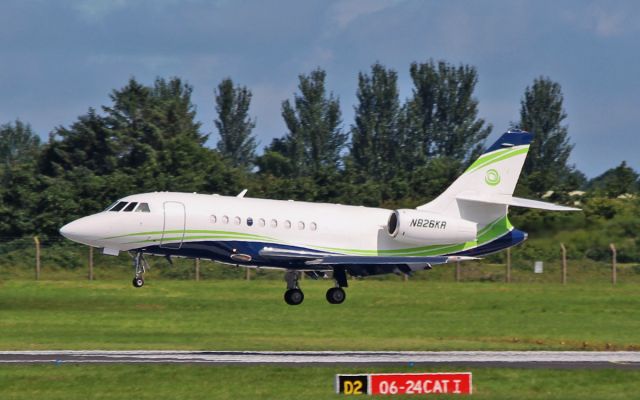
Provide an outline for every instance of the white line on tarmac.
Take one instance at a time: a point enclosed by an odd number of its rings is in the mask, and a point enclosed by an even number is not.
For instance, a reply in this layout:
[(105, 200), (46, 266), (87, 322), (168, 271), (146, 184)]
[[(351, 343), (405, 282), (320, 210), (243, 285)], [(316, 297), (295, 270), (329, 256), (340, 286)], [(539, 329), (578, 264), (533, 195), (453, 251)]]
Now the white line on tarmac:
[(0, 363), (37, 363), (60, 362), (87, 363), (201, 363), (296, 364), (327, 364), (340, 363), (344, 364), (383, 363), (487, 363), (524, 364), (528, 363), (577, 364), (603, 363), (640, 364), (640, 352), (622, 351), (608, 351), (604, 352), (586, 351), (460, 351), (412, 352), (318, 351), (303, 351), (281, 352), (254, 351), (106, 351), (58, 350), (60, 351), (0, 351)]

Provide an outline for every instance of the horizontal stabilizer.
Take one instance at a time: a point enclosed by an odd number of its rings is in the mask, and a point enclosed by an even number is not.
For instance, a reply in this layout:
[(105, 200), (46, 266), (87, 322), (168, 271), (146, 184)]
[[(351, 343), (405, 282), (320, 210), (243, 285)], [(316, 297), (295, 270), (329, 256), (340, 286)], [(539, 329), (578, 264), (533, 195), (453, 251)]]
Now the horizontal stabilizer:
[(569, 207), (546, 202), (515, 197), (510, 195), (490, 194), (481, 194), (466, 192), (457, 194), (456, 199), (461, 200), (492, 204), (499, 204), (511, 206), (530, 208), (554, 211), (580, 211), (580, 208)]

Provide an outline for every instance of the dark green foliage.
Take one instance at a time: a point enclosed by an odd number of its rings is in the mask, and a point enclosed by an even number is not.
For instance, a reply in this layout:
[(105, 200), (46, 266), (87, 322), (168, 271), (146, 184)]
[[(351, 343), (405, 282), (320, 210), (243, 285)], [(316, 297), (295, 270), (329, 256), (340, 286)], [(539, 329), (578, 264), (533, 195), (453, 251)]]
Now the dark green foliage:
[(260, 170), (266, 173), (274, 173), (282, 171), (290, 171), (296, 176), (314, 175), (326, 170), (337, 170), (341, 163), (341, 152), (347, 142), (347, 135), (341, 131), (341, 114), (339, 100), (331, 93), (327, 94), (325, 87), (326, 72), (318, 68), (308, 75), (300, 75), (298, 88), (300, 93), (294, 96), (293, 104), (287, 99), (282, 104), (282, 114), (288, 130), (284, 138), (274, 140), (272, 144), (266, 149), (266, 153), (273, 152), (279, 153), (287, 160), (289, 167), (274, 162), (273, 158), (267, 162), (260, 161), (259, 165), (263, 167), (276, 166), (276, 170)]
[(99, 211), (114, 200), (127, 194), (151, 191), (235, 191), (246, 182), (243, 171), (236, 171), (219, 153), (203, 146), (208, 137), (200, 132), (200, 125), (195, 119), (195, 108), (191, 101), (192, 87), (177, 78), (167, 80), (158, 78), (152, 86), (146, 86), (132, 79), (122, 88), (111, 93), (112, 104), (104, 107), (102, 116), (92, 108), (68, 128), (62, 127), (56, 129), (39, 157), (38, 189), (35, 212), (31, 214), (31, 225), (10, 231), (17, 236), (34, 233), (56, 234), (60, 226), (72, 219)]
[(407, 103), (407, 137), (405, 150), (409, 152), (407, 159), (413, 161), (413, 165), (421, 164), (430, 157), (450, 157), (467, 163), (475, 159), (481, 154), (484, 141), (491, 131), (492, 125), (485, 126), (485, 120), (478, 118), (478, 101), (472, 96), (477, 82), (477, 72), (474, 67), (467, 65), (456, 66), (442, 61), (437, 63), (431, 61), (424, 63), (411, 63), (410, 72), (414, 86), (412, 98)]
[(609, 197), (615, 197), (627, 194), (637, 193), (640, 186), (639, 177), (638, 173), (636, 172), (624, 161), (618, 166), (608, 170), (599, 176), (591, 180), (588, 185), (588, 188)]
[(37, 226), (34, 217), (38, 211), (38, 192), (41, 185), (41, 181), (36, 172), (37, 160), (41, 148), (39, 137), (34, 133), (29, 125), (18, 120), (14, 122), (0, 126), (0, 240), (5, 241), (21, 235), (26, 231), (34, 231)]
[(534, 139), (530, 147), (529, 154), (525, 163), (520, 187), (526, 187), (529, 192), (541, 194), (549, 190), (556, 190), (561, 189), (568, 190), (580, 188), (578, 186), (566, 187), (570, 184), (578, 184), (581, 178), (575, 178), (575, 169), (567, 164), (573, 145), (569, 142), (568, 129), (563, 123), (567, 116), (563, 106), (564, 99), (560, 84), (545, 77), (535, 78), (533, 85), (527, 87), (521, 101), (520, 118), (520, 127), (534, 134)]
[(230, 160), (234, 166), (239, 167), (250, 168), (255, 158), (257, 144), (252, 132), (256, 122), (250, 118), (248, 114), (252, 93), (245, 87), (234, 87), (232, 79), (226, 78), (218, 86), (215, 95), (217, 118), (214, 122), (220, 136), (217, 146), (219, 152)]
[(402, 132), (400, 126), (401, 111), (397, 83), (397, 73), (393, 70), (387, 69), (377, 62), (371, 68), (371, 74), (360, 73), (358, 77), (357, 104), (355, 108), (355, 123), (351, 128), (351, 150), (350, 155), (353, 161), (353, 166), (356, 170), (372, 179), (387, 179), (395, 176), (401, 169), (403, 141)]
[(23, 162), (31, 160), (38, 155), (40, 143), (40, 139), (32, 130), (29, 124), (26, 124), (17, 119), (14, 123), (8, 123), (0, 126), (0, 163), (7, 165), (17, 162)]

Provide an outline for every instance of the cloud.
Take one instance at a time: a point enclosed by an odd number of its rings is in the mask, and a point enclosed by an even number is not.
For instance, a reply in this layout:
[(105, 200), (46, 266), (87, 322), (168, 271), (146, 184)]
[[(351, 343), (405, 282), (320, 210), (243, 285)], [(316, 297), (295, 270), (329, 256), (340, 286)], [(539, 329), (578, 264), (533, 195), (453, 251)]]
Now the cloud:
[(330, 14), (332, 22), (340, 29), (344, 29), (353, 21), (360, 17), (380, 11), (399, 3), (399, 0), (347, 0), (335, 3), (331, 8)]
[(618, 10), (603, 10), (600, 5), (596, 7), (591, 7), (590, 13), (591, 15), (591, 22), (592, 28), (598, 36), (605, 37), (610, 37), (622, 34), (628, 26), (627, 21), (628, 16), (620, 11)]
[(75, 1), (71, 6), (78, 14), (83, 19), (90, 21), (94, 21), (102, 19), (112, 13), (120, 10), (128, 6), (128, 2), (125, 0), (85, 0), (83, 1)]
[(597, 2), (583, 8), (577, 13), (575, 8), (565, 11), (565, 20), (580, 29), (589, 31), (601, 38), (613, 38), (637, 32), (640, 28), (640, 7), (637, 2), (608, 4), (601, 2)]

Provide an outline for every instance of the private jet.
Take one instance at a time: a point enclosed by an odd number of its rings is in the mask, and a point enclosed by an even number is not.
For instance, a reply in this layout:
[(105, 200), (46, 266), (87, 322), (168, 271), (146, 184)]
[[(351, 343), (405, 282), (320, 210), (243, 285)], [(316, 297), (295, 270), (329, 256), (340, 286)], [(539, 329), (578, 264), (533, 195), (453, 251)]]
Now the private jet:
[(527, 239), (527, 234), (514, 228), (508, 218), (508, 206), (524, 207), (560, 211), (573, 211), (579, 209), (515, 197), (513, 193), (533, 137), (530, 133), (518, 130), (508, 130), (476, 160), (437, 198), (414, 209), (387, 209), (348, 205), (251, 198), (245, 196), (246, 189), (236, 196), (227, 196), (191, 193), (157, 192), (131, 195), (118, 200), (103, 211), (74, 221), (62, 227), (60, 233), (72, 241), (103, 249), (103, 254), (112, 255), (127, 252), (132, 255), (134, 271), (133, 286), (138, 288), (144, 285), (143, 273), (149, 268), (144, 255), (206, 259), (248, 268), (273, 268), (285, 271), (286, 290), (283, 299), (290, 305), (299, 305), (305, 299), (299, 280), (303, 274), (315, 279), (331, 276), (335, 284), (325, 294), (330, 304), (342, 304), (346, 297), (347, 276), (360, 277), (392, 273), (409, 274), (415, 271), (431, 269), (435, 265), (474, 259), (517, 245)]

